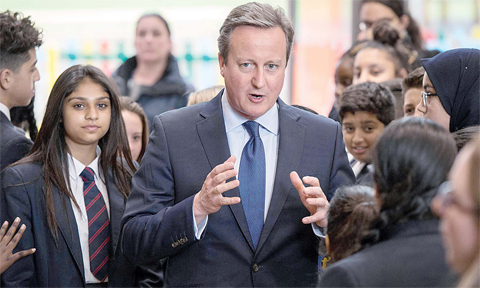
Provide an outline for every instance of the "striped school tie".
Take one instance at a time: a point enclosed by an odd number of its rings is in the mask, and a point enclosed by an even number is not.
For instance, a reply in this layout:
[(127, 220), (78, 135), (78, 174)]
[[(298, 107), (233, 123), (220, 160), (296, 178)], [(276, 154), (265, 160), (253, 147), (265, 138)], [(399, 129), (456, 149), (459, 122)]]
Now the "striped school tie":
[(89, 244), (90, 270), (96, 278), (102, 282), (104, 282), (108, 276), (108, 266), (110, 243), (110, 223), (106, 206), (102, 195), (95, 183), (94, 178), (94, 171), (87, 166), (80, 175), (84, 182), (84, 199), (88, 218), (89, 234)]

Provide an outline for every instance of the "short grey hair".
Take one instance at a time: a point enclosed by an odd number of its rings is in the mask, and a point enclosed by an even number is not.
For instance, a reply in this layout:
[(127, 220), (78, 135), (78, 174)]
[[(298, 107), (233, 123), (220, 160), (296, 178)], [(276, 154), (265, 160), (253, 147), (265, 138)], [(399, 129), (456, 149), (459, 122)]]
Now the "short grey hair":
[(220, 35), (217, 40), (218, 42), (219, 53), (226, 64), (229, 50), (231, 35), (235, 28), (241, 26), (251, 26), (261, 28), (269, 28), (280, 27), (285, 34), (286, 40), (286, 59), (288, 64), (289, 58), (293, 42), (294, 33), (294, 29), (293, 25), (286, 15), (283, 9), (279, 7), (275, 9), (269, 4), (262, 4), (255, 1), (235, 7), (228, 15), (220, 29)]

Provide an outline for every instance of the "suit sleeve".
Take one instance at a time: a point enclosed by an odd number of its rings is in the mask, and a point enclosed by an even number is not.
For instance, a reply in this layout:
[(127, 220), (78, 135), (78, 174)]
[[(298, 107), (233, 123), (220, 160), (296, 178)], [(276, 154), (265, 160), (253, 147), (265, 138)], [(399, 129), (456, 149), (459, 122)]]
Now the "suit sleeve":
[(15, 137), (9, 140), (2, 149), (4, 149), (1, 154), (2, 156), (1, 162), (2, 168), (4, 168), (11, 164), (12, 164), (26, 156), (34, 144), (31, 140), (20, 134), (16, 134)]
[(317, 287), (359, 287), (359, 283), (351, 273), (341, 265), (334, 265), (327, 268), (324, 273), (321, 277)]
[(149, 143), (140, 168), (132, 179), (132, 192), (129, 197), (126, 206), (126, 210), (122, 222), (124, 224), (121, 242), (121, 248), (127, 260), (135, 265), (157, 261), (187, 248), (195, 242), (192, 205), (194, 196), (189, 197), (180, 202), (176, 203), (175, 196), (174, 176), (170, 162), (169, 151), (164, 128), (160, 116), (155, 116), (154, 121), (154, 129), (151, 135)]
[(326, 195), (328, 200), (331, 200), (335, 192), (339, 187), (343, 186), (347, 186), (355, 184), (355, 177), (351, 168), (349, 164), (342, 133), (340, 124), (336, 123), (337, 129), (336, 138), (336, 142), (334, 150), (334, 157), (332, 165), (330, 180), (330, 184), (329, 189)]
[[(8, 221), (10, 226), (13, 221), (16, 217), (20, 217), (21, 221), (20, 225), (24, 224), (26, 229), (22, 237), (13, 252), (14, 253), (27, 249), (34, 248), (34, 242), (30, 201), (24, 182), (20, 174), (14, 167), (8, 169), (2, 174), (1, 183), (1, 221)], [(34, 261), (35, 253), (18, 260), (2, 274), (2, 283), (3, 287), (27, 287), (34, 277)], [(38, 250), (42, 247), (36, 247)]]

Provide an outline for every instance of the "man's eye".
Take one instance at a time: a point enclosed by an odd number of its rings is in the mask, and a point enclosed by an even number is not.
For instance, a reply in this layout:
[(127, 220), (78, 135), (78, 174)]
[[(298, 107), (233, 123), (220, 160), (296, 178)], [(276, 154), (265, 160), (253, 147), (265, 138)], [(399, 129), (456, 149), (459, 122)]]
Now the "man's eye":
[(271, 69), (272, 70), (277, 68), (279, 66), (274, 64), (273, 64), (269, 64), (267, 65), (268, 69)]
[(250, 67), (251, 64), (249, 63), (242, 63), (242, 65), (241, 63), (242, 67), (246, 68)]

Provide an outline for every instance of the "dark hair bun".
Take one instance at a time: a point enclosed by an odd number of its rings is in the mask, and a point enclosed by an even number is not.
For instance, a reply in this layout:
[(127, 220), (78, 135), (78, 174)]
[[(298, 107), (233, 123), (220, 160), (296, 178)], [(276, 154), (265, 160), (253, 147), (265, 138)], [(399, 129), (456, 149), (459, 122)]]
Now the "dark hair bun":
[(388, 20), (382, 20), (374, 24), (373, 29), (373, 40), (381, 43), (385, 45), (395, 46), (400, 38), (400, 36), (398, 32), (390, 25), (389, 24)]

